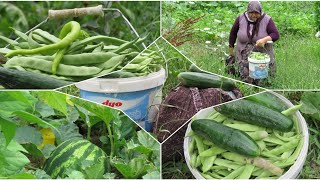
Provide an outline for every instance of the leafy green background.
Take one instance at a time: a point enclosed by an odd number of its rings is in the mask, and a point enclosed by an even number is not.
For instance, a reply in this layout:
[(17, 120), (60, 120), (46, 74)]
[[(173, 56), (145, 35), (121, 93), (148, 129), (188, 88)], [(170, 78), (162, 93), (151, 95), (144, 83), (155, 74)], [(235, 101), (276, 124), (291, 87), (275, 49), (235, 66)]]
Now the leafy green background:
[[(38, 2), (32, 1), (24, 2), (18, 1), (20, 2), (0, 2), (0, 34), (10, 38), (15, 38), (15, 37), (10, 27), (12, 27), (23, 32), (25, 32), (38, 24), (47, 18), (49, 9), (59, 10), (60, 9), (68, 9), (86, 7), (90, 7), (99, 5), (103, 5), (104, 8), (117, 8), (126, 16), (141, 37), (148, 35), (149, 34), (146, 44), (149, 44), (155, 40), (160, 34), (160, 2), (127, 2), (109, 1), (111, 2), (103, 1), (42, 1)], [(59, 33), (59, 29), (67, 22), (70, 20), (75, 20), (79, 22), (83, 28), (90, 32), (91, 35), (99, 34), (112, 36), (127, 40), (131, 40), (136, 37), (119, 14), (112, 11), (105, 11), (105, 17), (92, 17), (90, 16), (74, 18), (70, 18), (58, 20), (54, 19), (47, 22), (40, 26), (41, 29), (48, 31), (56, 35)], [(0, 47), (7, 45), (0, 41)]]

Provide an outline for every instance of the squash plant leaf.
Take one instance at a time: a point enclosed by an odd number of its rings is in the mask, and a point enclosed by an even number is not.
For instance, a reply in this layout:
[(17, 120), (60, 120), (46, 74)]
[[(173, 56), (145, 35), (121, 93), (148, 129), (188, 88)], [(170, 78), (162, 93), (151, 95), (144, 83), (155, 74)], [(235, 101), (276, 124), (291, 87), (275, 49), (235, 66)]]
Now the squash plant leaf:
[(159, 151), (160, 147), (159, 143), (150, 135), (144, 131), (142, 130), (141, 130), (137, 132), (139, 142), (144, 146), (154, 150), (157, 151)]
[[(86, 178), (91, 179), (102, 179), (105, 171), (105, 166), (101, 163), (95, 163), (97, 164), (92, 164), (87, 167), (82, 166), (82, 167), (84, 171), (83, 171), (86, 177)], [(105, 161), (105, 157), (100, 157), (99, 160), (99, 162), (101, 162)]]
[(145, 179), (160, 179), (160, 172), (158, 171), (153, 171), (149, 172), (141, 178)]
[[(30, 172), (37, 177), (35, 178), (37, 179), (52, 179), (45, 171), (41, 169), (37, 169), (37, 170)], [(30, 169), (29, 171), (31, 171)]]
[(58, 144), (60, 144), (60, 143), (70, 139), (78, 138), (79, 139), (83, 139), (81, 134), (79, 133), (79, 129), (77, 125), (73, 123), (68, 123), (70, 124), (62, 125), (57, 128), (59, 132), (63, 132), (58, 140)]
[(0, 133), (0, 175), (1, 177), (5, 177), (13, 175), (20, 173), (25, 166), (26, 165), (31, 162), (29, 160), (22, 152), (27, 152), (23, 147), (14, 140), (11, 140), (8, 146), (6, 147), (5, 143), (5, 139), (3, 135)]
[(312, 116), (314, 118), (318, 120), (320, 120), (320, 93), (318, 92), (305, 92), (302, 96), (300, 102), (301, 103), (303, 103), (303, 105), (301, 108), (301, 112), (305, 113), (303, 114), (308, 114)]
[(61, 112), (65, 115), (67, 116), (67, 105), (66, 101), (67, 97), (66, 95), (58, 92), (44, 91), (41, 91), (37, 92), (37, 97), (44, 102), (53, 108)]
[(3, 117), (10, 117), (12, 116), (12, 112), (20, 110), (25, 111), (26, 111), (29, 109), (33, 109), (33, 107), (31, 107), (29, 103), (25, 104), (27, 103), (20, 101), (16, 99), (11, 96), (10, 97), (10, 92), (0, 92), (0, 97), (1, 101), (0, 106), (0, 115)]
[(100, 118), (107, 124), (109, 124), (112, 119), (114, 119), (114, 116), (112, 112), (114, 110), (109, 107), (102, 105), (90, 102), (77, 98), (71, 98), (71, 101), (76, 104), (80, 106), (94, 114)]
[(43, 128), (49, 127), (53, 129), (57, 132), (59, 136), (57, 137), (61, 137), (61, 134), (59, 130), (55, 127), (49, 123), (30, 113), (23, 111), (17, 111), (12, 114), (14, 114), (20, 118), (31, 123), (35, 123), (41, 127), (45, 127)]
[(17, 128), (16, 124), (10, 120), (0, 116), (0, 125), (1, 129), (0, 133), (2, 131), (6, 141), (6, 147), (14, 137), (16, 132), (16, 128)]
[(56, 114), (53, 108), (48, 105), (42, 101), (38, 101), (36, 104), (36, 110), (41, 116), (42, 117), (44, 118), (55, 115)]
[(114, 165), (119, 172), (127, 179), (135, 178), (140, 178), (144, 175), (147, 174), (148, 170), (154, 169), (154, 166), (148, 162), (145, 158), (137, 157), (132, 159), (131, 159), (129, 163), (119, 161), (114, 163)]
[(32, 107), (33, 106), (35, 105), (38, 100), (38, 99), (31, 95), (29, 92), (25, 91), (13, 91), (15, 92), (11, 92), (7, 94), (12, 97), (12, 98), (18, 100), (16, 101), (20, 101)]
[(18, 143), (23, 144), (31, 143), (36, 145), (40, 145), (42, 142), (42, 136), (40, 132), (36, 129), (34, 127), (28, 126), (24, 126), (16, 129), (16, 132), (15, 139)]
[(134, 143), (134, 141), (132, 140), (128, 142), (127, 145), (128, 150), (131, 150), (139, 152), (147, 155), (153, 151), (153, 150), (149, 148), (142, 145), (141, 145)]
[(29, 173), (19, 173), (21, 174), (12, 175), (7, 178), (11, 179), (35, 179), (37, 178), (33, 175)]

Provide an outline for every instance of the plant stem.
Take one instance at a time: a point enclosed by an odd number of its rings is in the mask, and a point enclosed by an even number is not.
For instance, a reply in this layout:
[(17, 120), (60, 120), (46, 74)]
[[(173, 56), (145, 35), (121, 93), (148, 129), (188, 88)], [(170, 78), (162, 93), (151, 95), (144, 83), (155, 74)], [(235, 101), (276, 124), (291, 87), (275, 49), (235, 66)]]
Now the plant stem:
[(88, 140), (90, 141), (91, 137), (91, 126), (88, 126), (87, 139)]
[(111, 129), (110, 124), (106, 124), (109, 136), (111, 147), (110, 158), (112, 158), (114, 154), (115, 148), (114, 150), (114, 145), (112, 132)]

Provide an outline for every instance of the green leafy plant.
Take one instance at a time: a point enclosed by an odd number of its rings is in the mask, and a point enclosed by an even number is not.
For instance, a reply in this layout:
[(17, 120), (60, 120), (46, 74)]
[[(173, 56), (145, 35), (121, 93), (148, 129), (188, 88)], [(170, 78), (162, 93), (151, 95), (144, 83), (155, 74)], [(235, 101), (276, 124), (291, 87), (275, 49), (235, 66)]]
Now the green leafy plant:
[[(121, 178), (129, 178), (155, 177), (159, 178), (160, 154), (160, 146), (158, 142), (146, 132), (142, 131), (137, 131), (138, 127), (126, 116), (119, 111), (109, 107), (89, 102), (57, 92), (47, 91), (32, 92), (24, 91), (12, 91), (8, 92), (0, 92), (0, 107), (3, 107), (0, 111), (0, 178), (52, 178), (42, 169), (46, 161), (52, 154), (57, 147), (64, 142), (71, 139), (87, 139), (99, 146), (108, 155), (107, 158), (112, 160), (106, 169), (101, 163), (92, 164), (86, 161), (81, 163), (81, 169), (66, 168), (62, 176), (69, 178), (82, 178), (87, 177), (100, 179), (104, 177)], [(121, 167), (128, 165), (130, 161), (130, 172), (128, 172)]]

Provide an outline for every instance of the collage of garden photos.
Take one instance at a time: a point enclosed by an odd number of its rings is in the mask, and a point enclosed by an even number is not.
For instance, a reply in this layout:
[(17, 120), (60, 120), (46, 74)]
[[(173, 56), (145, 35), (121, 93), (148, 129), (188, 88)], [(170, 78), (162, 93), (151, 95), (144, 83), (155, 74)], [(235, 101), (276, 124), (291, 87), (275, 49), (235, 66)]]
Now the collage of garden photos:
[(124, 1), (0, 1), (0, 179), (296, 179), (320, 179), (320, 1)]

